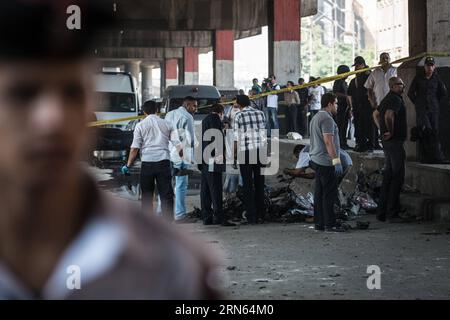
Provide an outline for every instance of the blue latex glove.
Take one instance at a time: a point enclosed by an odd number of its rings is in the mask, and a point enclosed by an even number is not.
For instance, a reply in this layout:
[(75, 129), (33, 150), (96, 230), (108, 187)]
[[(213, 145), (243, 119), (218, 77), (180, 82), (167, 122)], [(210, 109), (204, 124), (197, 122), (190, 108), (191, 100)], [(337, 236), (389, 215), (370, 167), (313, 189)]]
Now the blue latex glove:
[(128, 166), (124, 165), (121, 169), (122, 174), (126, 175), (130, 175), (130, 171)]
[(339, 164), (335, 166), (335, 172), (337, 176), (342, 176), (343, 174), (343, 169), (342, 164)]

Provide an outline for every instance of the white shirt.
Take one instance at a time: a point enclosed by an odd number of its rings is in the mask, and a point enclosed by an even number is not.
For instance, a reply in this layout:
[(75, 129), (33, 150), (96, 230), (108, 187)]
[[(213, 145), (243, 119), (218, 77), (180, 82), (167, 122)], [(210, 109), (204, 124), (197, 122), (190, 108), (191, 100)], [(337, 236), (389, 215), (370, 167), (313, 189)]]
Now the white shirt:
[[(295, 168), (298, 169), (305, 169), (309, 167), (310, 159), (310, 147), (311, 146), (307, 145), (302, 150), (299, 155), (299, 158)], [(350, 156), (345, 150), (341, 149), (339, 150), (341, 162), (344, 170), (350, 166), (354, 165)]]
[(389, 79), (397, 76), (397, 68), (392, 66), (391, 66), (385, 74), (384, 70), (380, 67), (377, 68), (372, 71), (365, 84), (365, 88), (373, 90), (376, 98), (376, 102), (379, 107), (381, 102), (386, 96), (390, 92), (389, 83)]
[[(267, 107), (269, 108), (273, 108), (277, 109), (278, 107), (278, 95), (268, 95), (267, 98)], [(273, 90), (279, 90), (281, 89), (279, 85), (277, 83), (273, 88)]]
[(171, 124), (173, 128), (177, 130), (179, 139), (183, 147), (183, 160), (179, 155), (177, 150), (174, 144), (170, 144), (170, 155), (171, 161), (175, 164), (179, 164), (183, 162), (193, 163), (193, 153), (195, 142), (194, 123), (194, 119), (192, 115), (182, 106), (167, 113), (164, 119)]
[(176, 146), (180, 144), (178, 138), (177, 131), (173, 128), (172, 124), (167, 121), (162, 119), (155, 115), (149, 115), (144, 120), (137, 124), (135, 129), (133, 142), (131, 148), (140, 149), (141, 159), (144, 162), (157, 162), (165, 160), (170, 160), (170, 153), (169, 148), (170, 142)]
[(322, 97), (325, 93), (324, 88), (320, 85), (316, 87), (309, 87), (308, 92), (309, 96), (311, 96), (310, 109), (311, 110), (320, 110), (321, 108), (321, 101)]
[[(127, 241), (125, 232), (120, 224), (111, 218), (103, 216), (98, 216), (91, 219), (62, 255), (54, 270), (43, 289), (40, 298), (47, 300), (64, 299), (74, 291), (68, 288), (68, 284), (73, 284), (70, 277), (76, 274), (75, 269), (69, 269), (72, 267), (79, 268), (80, 274), (80, 286), (82, 291), (84, 285), (92, 282), (108, 272), (117, 262), (122, 253), (124, 252)], [(28, 288), (0, 261), (0, 300), (13, 300), (18, 299), (25, 300), (36, 299), (31, 290)]]

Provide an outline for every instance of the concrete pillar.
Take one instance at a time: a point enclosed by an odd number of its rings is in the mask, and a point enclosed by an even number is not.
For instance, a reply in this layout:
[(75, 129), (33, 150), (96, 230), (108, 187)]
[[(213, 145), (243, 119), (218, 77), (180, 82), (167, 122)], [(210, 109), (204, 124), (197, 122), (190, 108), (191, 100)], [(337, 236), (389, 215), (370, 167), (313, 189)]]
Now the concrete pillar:
[(220, 90), (234, 90), (234, 30), (215, 30), (214, 56), (213, 61), (214, 59), (214, 85)]
[(185, 47), (183, 52), (184, 60), (184, 83), (187, 85), (195, 85), (199, 83), (199, 48)]
[(141, 66), (142, 78), (142, 101), (143, 103), (153, 98), (153, 91), (152, 76), (153, 66), (151, 65), (143, 65)]
[(301, 25), (300, 18), (300, 0), (270, 0), (269, 5), (269, 73), (276, 75), (278, 84), (285, 84), (290, 80), (296, 82), (300, 75), (300, 29)]
[[(450, 12), (450, 2), (447, 0), (409, 0), (408, 6), (409, 26), (409, 35), (410, 57), (425, 52), (449, 52), (450, 23), (448, 17), (448, 12)], [(398, 74), (404, 81), (406, 85), (405, 93), (409, 90), (409, 86), (417, 73), (423, 71), (424, 58), (413, 61), (404, 63), (399, 68)], [(441, 108), (440, 121), (440, 133), (442, 148), (445, 155), (450, 158), (450, 140), (447, 138), (450, 134), (450, 127), (447, 125), (450, 120), (450, 112), (445, 108)], [(442, 79), (449, 88), (450, 84), (450, 57), (439, 57), (435, 59), (436, 61), (436, 69)], [(405, 100), (407, 109), (408, 135), (412, 127), (416, 126), (416, 118), (415, 107), (405, 94)], [(405, 146), (408, 160), (417, 160), (417, 145), (413, 142), (409, 142), (409, 136)]]
[(136, 80), (137, 81), (139, 81), (140, 67), (141, 61), (127, 61), (125, 65), (125, 72), (127, 72), (131, 74)]
[(178, 85), (178, 60), (176, 59), (166, 59), (165, 64), (165, 78), (166, 84), (165, 82), (165, 87), (176, 85)]

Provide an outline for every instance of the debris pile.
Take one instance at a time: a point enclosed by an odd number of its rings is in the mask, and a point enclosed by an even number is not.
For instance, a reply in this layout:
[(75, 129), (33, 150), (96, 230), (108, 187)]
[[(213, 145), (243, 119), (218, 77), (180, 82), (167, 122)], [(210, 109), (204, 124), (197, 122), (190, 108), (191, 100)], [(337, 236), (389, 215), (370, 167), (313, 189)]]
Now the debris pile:
[[(265, 213), (262, 218), (267, 222), (295, 223), (304, 222), (313, 222), (314, 212), (314, 195), (310, 192), (305, 195), (298, 195), (291, 187), (294, 178), (282, 176), (278, 176), (279, 185), (275, 187), (265, 185), (264, 200)], [(382, 176), (381, 171), (376, 171), (367, 175), (361, 170), (358, 173), (357, 183), (355, 189), (347, 195), (339, 187), (339, 198), (335, 205), (335, 211), (339, 224), (348, 229), (354, 229), (365, 230), (369, 228), (370, 222), (357, 221), (353, 226), (345, 222), (355, 220), (359, 217), (368, 213), (374, 213), (377, 208), (377, 204), (374, 199), (379, 198), (379, 194), (381, 186)], [(228, 218), (234, 222), (246, 222), (246, 213), (244, 205), (244, 196), (242, 188), (239, 187), (238, 191), (232, 195), (228, 195), (224, 200), (223, 207), (224, 213)], [(197, 208), (188, 215), (193, 218), (201, 218), (201, 211)]]

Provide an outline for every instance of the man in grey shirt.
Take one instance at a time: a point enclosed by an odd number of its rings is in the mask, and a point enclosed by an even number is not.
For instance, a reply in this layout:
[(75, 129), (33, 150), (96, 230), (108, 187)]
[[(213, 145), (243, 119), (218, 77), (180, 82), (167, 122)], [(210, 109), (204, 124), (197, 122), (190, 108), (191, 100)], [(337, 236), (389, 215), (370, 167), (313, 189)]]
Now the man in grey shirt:
[(315, 170), (314, 215), (315, 225), (315, 229), (321, 231), (340, 232), (344, 230), (336, 226), (336, 219), (334, 211), (334, 204), (337, 197), (338, 189), (338, 176), (342, 175), (343, 170), (339, 154), (340, 145), (338, 128), (332, 116), (337, 114), (337, 97), (332, 93), (326, 93), (321, 100), (321, 109), (312, 119), (310, 127), (310, 145), (311, 167)]

